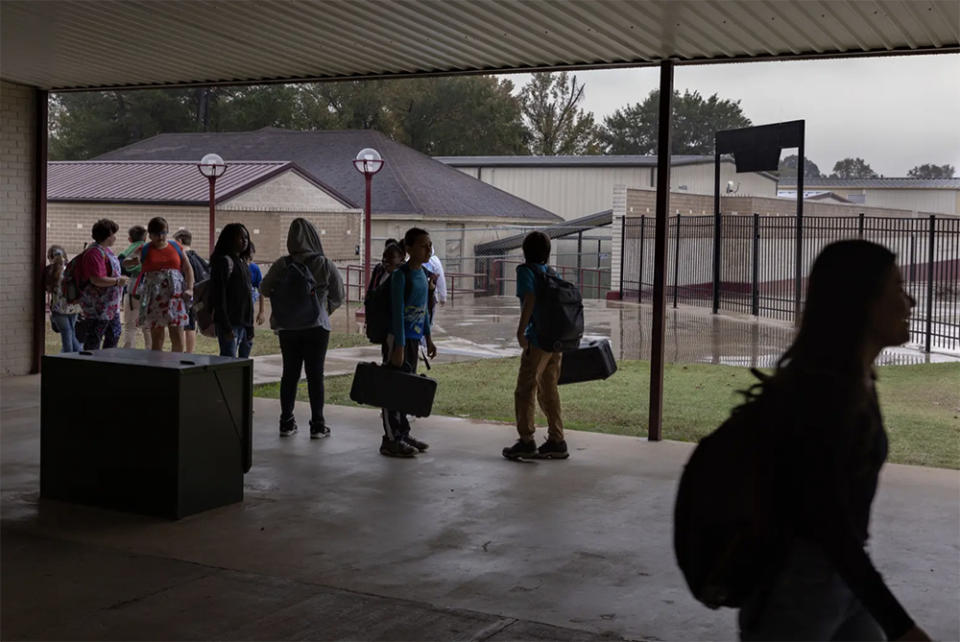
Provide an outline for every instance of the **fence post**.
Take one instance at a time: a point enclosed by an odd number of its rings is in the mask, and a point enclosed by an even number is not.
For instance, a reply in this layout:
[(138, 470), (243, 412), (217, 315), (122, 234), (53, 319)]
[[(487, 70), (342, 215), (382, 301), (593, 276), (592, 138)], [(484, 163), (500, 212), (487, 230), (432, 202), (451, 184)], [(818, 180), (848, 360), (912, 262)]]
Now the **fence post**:
[(624, 279), (624, 263), (625, 241), (626, 214), (622, 217), (621, 234), (620, 270), (620, 280), (619, 284), (620, 300), (622, 301), (624, 297), (624, 291), (623, 287)]
[(640, 219), (641, 223), (640, 230), (639, 274), (638, 293), (638, 303), (642, 303), (642, 289), (643, 281), (644, 259), (645, 223), (645, 215), (641, 215)]
[(760, 236), (759, 229), (759, 213), (753, 213), (753, 232), (752, 255), (752, 304), (751, 309), (753, 315), (759, 316), (759, 240)]
[(931, 349), (932, 338), (933, 286), (935, 254), (936, 226), (936, 216), (932, 214), (929, 218), (929, 240), (927, 273), (926, 312), (925, 352), (929, 353)]
[(864, 213), (860, 212), (858, 218), (858, 238), (863, 240), (864, 236)]
[(347, 303), (351, 301), (350, 294), (350, 276), (351, 270), (349, 264), (346, 268), (346, 280), (345, 291)]
[(681, 216), (678, 211), (676, 219), (676, 230), (675, 253), (674, 259), (675, 259), (674, 279), (673, 288), (673, 308), (677, 309), (678, 303), (679, 266), (680, 258), (679, 254), (680, 250), (680, 220)]
[(714, 241), (713, 246), (714, 250), (713, 263), (713, 300), (712, 311), (714, 314), (718, 313), (720, 305), (720, 290), (721, 268), (722, 246), (722, 214), (717, 210), (714, 219)]

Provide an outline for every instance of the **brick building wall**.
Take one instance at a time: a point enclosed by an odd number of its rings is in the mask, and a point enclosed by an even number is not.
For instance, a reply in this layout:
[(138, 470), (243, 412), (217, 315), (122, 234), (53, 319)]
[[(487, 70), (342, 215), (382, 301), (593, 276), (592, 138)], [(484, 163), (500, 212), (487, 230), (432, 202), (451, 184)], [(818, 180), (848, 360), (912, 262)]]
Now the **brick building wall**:
[(36, 94), (33, 88), (0, 81), (0, 196), (0, 226), (4, 232), (0, 236), (0, 326), (0, 370), (3, 376), (25, 374), (29, 372), (32, 361), (34, 257), (34, 229), (37, 213), (34, 201), (35, 159), (34, 153)]
[[(161, 216), (166, 219), (172, 233), (181, 228), (189, 229), (193, 237), (193, 247), (206, 256), (208, 247), (208, 211), (207, 207), (128, 204), (107, 204), (72, 202), (50, 202), (48, 206), (47, 243), (63, 245), (71, 257), (92, 241), (90, 234), (93, 223), (100, 218), (109, 218), (121, 226), (115, 249), (122, 250), (126, 245), (128, 228), (136, 224), (146, 225), (153, 216)], [(286, 237), (290, 222), (299, 215), (316, 224), (321, 234), (326, 254), (335, 261), (353, 260), (361, 222), (359, 213), (354, 211), (340, 212), (271, 212), (221, 209), (217, 213), (217, 232), (227, 223), (234, 222), (245, 224), (258, 251), (256, 261), (269, 263), (286, 253)]]

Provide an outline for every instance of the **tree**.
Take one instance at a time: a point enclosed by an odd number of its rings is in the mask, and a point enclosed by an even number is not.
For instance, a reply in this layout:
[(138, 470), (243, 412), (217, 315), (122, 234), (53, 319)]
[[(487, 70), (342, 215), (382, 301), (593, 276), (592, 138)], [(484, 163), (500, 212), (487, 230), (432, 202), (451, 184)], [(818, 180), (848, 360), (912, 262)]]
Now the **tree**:
[[(716, 131), (749, 127), (752, 121), (743, 114), (739, 101), (723, 99), (714, 94), (705, 99), (697, 92), (688, 90), (681, 94), (675, 90), (673, 102), (673, 127), (671, 133), (671, 153), (676, 154), (707, 155), (713, 154)], [(644, 101), (618, 110), (605, 119), (599, 138), (607, 153), (652, 155), (657, 153), (659, 110), (659, 90), (653, 90)]]
[(878, 174), (861, 158), (846, 158), (836, 162), (833, 168), (833, 172), (829, 178), (852, 179), (878, 178)]
[[(797, 177), (798, 155), (794, 154), (785, 157), (780, 161), (778, 169), (780, 177)], [(820, 178), (822, 175), (817, 165), (808, 158), (804, 157), (804, 178)]]
[(542, 72), (533, 74), (531, 79), (520, 91), (521, 108), (530, 136), (530, 151), (535, 155), (592, 154), (600, 152), (600, 145), (597, 137), (598, 131), (591, 112), (585, 112), (579, 105), (583, 99), (585, 87), (576, 77), (565, 72)]
[(908, 173), (909, 177), (921, 179), (944, 179), (953, 178), (955, 173), (954, 165), (947, 164), (940, 166), (933, 164), (924, 164), (913, 168)]
[(523, 123), (519, 99), (513, 95), (513, 83), (488, 76), (360, 81), (238, 87), (208, 87), (168, 90), (97, 92), (53, 95), (50, 110), (50, 158), (54, 160), (90, 158), (162, 132), (241, 131), (272, 127), (306, 130), (348, 129), (376, 129), (396, 140), (432, 155), (527, 153), (528, 133)]

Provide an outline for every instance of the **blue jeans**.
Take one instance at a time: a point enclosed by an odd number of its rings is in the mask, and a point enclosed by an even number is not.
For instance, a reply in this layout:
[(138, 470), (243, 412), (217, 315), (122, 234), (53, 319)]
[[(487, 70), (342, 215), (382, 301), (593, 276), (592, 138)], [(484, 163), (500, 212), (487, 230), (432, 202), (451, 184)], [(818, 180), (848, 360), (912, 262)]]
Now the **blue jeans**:
[(51, 325), (54, 331), (61, 335), (62, 347), (61, 353), (78, 352), (83, 349), (81, 344), (76, 335), (76, 328), (77, 314), (63, 314), (55, 312), (51, 314)]
[(739, 613), (739, 621), (741, 640), (830, 640), (861, 641), (886, 639), (881, 627), (851, 591), (818, 545), (803, 539), (796, 539), (786, 559), (784, 567), (771, 586), (759, 590), (745, 602)]
[(247, 333), (247, 328), (243, 326), (234, 326), (232, 329), (233, 338), (227, 338), (224, 334), (218, 333), (218, 341), (220, 348), (220, 356), (224, 356), (238, 358), (248, 358), (252, 348), (253, 339)]

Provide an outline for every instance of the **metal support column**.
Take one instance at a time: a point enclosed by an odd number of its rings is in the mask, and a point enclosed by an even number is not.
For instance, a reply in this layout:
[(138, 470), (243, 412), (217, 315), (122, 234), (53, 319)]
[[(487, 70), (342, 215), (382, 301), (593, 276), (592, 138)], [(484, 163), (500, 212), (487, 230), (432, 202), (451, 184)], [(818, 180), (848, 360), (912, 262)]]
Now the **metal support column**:
[(752, 255), (752, 296), (751, 313), (755, 316), (759, 316), (759, 241), (760, 237), (759, 226), (759, 213), (753, 213), (753, 232)]
[(644, 256), (645, 234), (645, 215), (641, 215), (640, 219), (639, 250), (639, 270), (638, 293), (638, 303), (642, 303), (643, 271), (644, 273)]
[(621, 220), (621, 237), (620, 260), (620, 267), (619, 296), (620, 300), (623, 300), (624, 296), (624, 290), (623, 286), (624, 282), (624, 271), (625, 241), (626, 215)]
[(719, 141), (715, 140), (714, 205), (714, 230), (712, 280), (713, 291), (712, 312), (716, 315), (720, 306), (720, 281), (721, 259), (721, 223), (720, 186), (720, 148)]
[(805, 163), (805, 147), (804, 143), (805, 133), (805, 121), (799, 121), (799, 132), (797, 186), (796, 246), (795, 269), (795, 294), (794, 321), (798, 328), (801, 321), (802, 300), (803, 266), (803, 203)]
[(33, 328), (30, 373), (38, 373), (41, 369), (41, 363), (45, 348), (46, 295), (43, 285), (43, 275), (46, 263), (47, 180), (48, 91), (35, 90), (34, 95), (35, 101), (34, 122), (35, 134), (33, 143), (34, 147), (34, 228), (33, 241), (34, 245), (33, 294)]
[(935, 250), (936, 238), (936, 216), (932, 214), (929, 218), (929, 242), (927, 258), (928, 259), (927, 268), (926, 308), (925, 341), (925, 352), (931, 352), (932, 340), (933, 301), (934, 285)]
[(673, 307), (675, 310), (678, 306), (679, 270), (680, 258), (680, 234), (681, 216), (678, 212), (676, 219), (675, 244), (674, 261), (674, 271), (673, 294)]
[(673, 79), (674, 63), (670, 60), (663, 60), (660, 66), (657, 178), (653, 309), (652, 319), (648, 441), (660, 441), (662, 430), (664, 357), (665, 323), (665, 289), (667, 225), (667, 217), (669, 212)]

